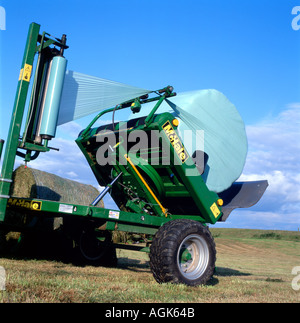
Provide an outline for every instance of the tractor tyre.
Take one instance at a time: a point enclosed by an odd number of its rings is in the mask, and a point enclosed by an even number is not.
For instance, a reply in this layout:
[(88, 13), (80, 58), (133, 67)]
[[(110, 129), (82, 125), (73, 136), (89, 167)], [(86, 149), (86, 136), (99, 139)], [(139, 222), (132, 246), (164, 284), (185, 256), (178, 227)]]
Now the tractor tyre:
[(83, 229), (80, 236), (78, 242), (77, 253), (77, 260), (81, 263), (87, 265), (98, 266), (117, 267), (117, 262), (116, 249), (112, 242), (112, 236), (110, 232), (106, 231), (99, 231), (87, 229)]
[(216, 259), (216, 252), (214, 240), (210, 232), (207, 227), (200, 223), (192, 220), (182, 219), (169, 221), (160, 228), (154, 237), (150, 250), (150, 267), (154, 277), (158, 283), (164, 283), (168, 282), (175, 283), (181, 283), (190, 286), (204, 285), (210, 280), (214, 272)]

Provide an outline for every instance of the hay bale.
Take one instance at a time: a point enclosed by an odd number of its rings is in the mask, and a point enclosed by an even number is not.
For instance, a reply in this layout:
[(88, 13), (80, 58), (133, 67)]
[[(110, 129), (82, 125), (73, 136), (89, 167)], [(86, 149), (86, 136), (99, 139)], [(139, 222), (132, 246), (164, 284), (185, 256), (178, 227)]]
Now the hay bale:
[[(10, 195), (14, 197), (25, 198), (34, 198), (53, 201), (70, 204), (86, 205), (90, 205), (99, 194), (98, 190), (93, 186), (84, 184), (71, 180), (63, 178), (53, 174), (31, 168), (21, 166), (15, 170), (13, 174), (13, 182), (11, 186)], [(38, 222), (36, 218), (31, 216), (28, 216), (24, 213), (13, 212), (8, 208), (6, 219), (9, 223), (17, 225), (23, 224), (27, 225), (36, 226), (33, 222)], [(54, 218), (50, 227), (55, 230), (59, 228), (63, 223), (62, 218)], [(97, 206), (103, 208), (105, 204), (101, 200)]]
[[(87, 205), (91, 204), (93, 201), (99, 194), (98, 190), (93, 186), (84, 184), (71, 180), (60, 177), (56, 175), (35, 169), (21, 166), (15, 170), (13, 176), (13, 181), (10, 194), (11, 196), (27, 198), (35, 198), (72, 204)], [(100, 207), (104, 207), (103, 200), (97, 205)]]

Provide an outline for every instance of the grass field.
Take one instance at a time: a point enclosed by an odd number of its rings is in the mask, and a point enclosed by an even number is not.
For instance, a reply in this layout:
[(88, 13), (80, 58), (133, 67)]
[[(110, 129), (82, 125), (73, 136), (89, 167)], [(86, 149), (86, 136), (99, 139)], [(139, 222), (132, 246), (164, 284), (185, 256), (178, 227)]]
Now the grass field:
[[(25, 302), (36, 303), (46, 302), (123, 303), (189, 303), (212, 302), (222, 303), (240, 302), (244, 303), (253, 302), (300, 302), (300, 291), (292, 287), (292, 282), (296, 276), (292, 274), (292, 269), (300, 264), (300, 232), (229, 229), (211, 229), (217, 246), (217, 253), (216, 272), (209, 285), (192, 288), (184, 285), (160, 284), (156, 283), (149, 268), (148, 254), (133, 251), (117, 250), (119, 260), (117, 268), (91, 267), (79, 267), (59, 261), (49, 260), (1, 258), (0, 265), (6, 270), (6, 291), (0, 291), (0, 302), (5, 303)], [(297, 282), (300, 286), (300, 277)]]

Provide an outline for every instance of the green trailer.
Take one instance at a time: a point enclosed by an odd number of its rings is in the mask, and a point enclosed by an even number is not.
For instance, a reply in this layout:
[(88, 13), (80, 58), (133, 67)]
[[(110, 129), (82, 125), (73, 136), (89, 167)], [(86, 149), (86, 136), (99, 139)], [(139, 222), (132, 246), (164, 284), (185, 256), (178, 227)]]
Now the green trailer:
[[(210, 191), (201, 176), (205, 168), (205, 152), (197, 152), (203, 157), (196, 159), (187, 152), (177, 130), (179, 122), (172, 114), (165, 112), (161, 114), (159, 109), (163, 101), (176, 95), (171, 85), (154, 92), (152, 96), (137, 97), (99, 113), (79, 135), (76, 142), (90, 166), (99, 184), (105, 188), (97, 197), (84, 205), (75, 202), (69, 203), (32, 197), (12, 196), (11, 189), (16, 156), (23, 158), (26, 164), (38, 157), (40, 153), (51, 151), (49, 142), (55, 135), (55, 131), (59, 102), (43, 105), (45, 94), (51, 90), (54, 96), (62, 87), (61, 83), (49, 85), (52, 70), (56, 68), (56, 74), (64, 70), (64, 52), (67, 48), (65, 34), (60, 38), (54, 38), (45, 32), (40, 35), (40, 25), (33, 23), (30, 26), (18, 83), (17, 92), (8, 137), (6, 142), (0, 181), (0, 230), (29, 231), (29, 224), (25, 221), (13, 221), (6, 214), (13, 212), (35, 218), (63, 218), (63, 224), (60, 228), (63, 233), (71, 237), (79, 247), (82, 258), (89, 264), (100, 264), (107, 259), (114, 263), (115, 255), (115, 248), (132, 248), (150, 253), (150, 266), (155, 279), (160, 283), (166, 282), (181, 283), (193, 286), (207, 283), (212, 276), (215, 268), (216, 254), (215, 244), (208, 227), (219, 221), (225, 221), (232, 210), (238, 207), (248, 207), (256, 203), (262, 196), (267, 186), (267, 181), (234, 183), (231, 188), (220, 194)], [(99, 127), (95, 126), (100, 118), (107, 113), (127, 109), (137, 114), (148, 102), (154, 102), (155, 106), (146, 117), (139, 117), (121, 122), (113, 122)], [(140, 247), (135, 245), (113, 244), (111, 237), (114, 230), (147, 236), (147, 244)], [(99, 203), (109, 191), (118, 208), (110, 209), (99, 207)], [(30, 80), (34, 80), (22, 136), (21, 131)], [(129, 136), (141, 139), (138, 143), (128, 140)], [(34, 227), (31, 222), (30, 230), (42, 230), (39, 226)], [(5, 142), (0, 139), (0, 153)], [(50, 124), (43, 125), (44, 119), (50, 120)], [(37, 61), (34, 68), (34, 58), (37, 54)]]

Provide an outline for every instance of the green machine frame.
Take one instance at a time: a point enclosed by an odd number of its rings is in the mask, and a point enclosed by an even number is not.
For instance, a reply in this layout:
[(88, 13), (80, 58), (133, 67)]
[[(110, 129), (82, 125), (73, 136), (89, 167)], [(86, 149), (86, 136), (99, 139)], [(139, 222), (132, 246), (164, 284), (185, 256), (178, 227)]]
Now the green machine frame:
[[(34, 139), (34, 125), (38, 110), (37, 103), (38, 99), (31, 93), (24, 133), (20, 138), (21, 129), (30, 80), (34, 70), (33, 64), (35, 55), (38, 55), (33, 84), (34, 89), (41, 91), (46, 62), (57, 53), (57, 49), (49, 47), (53, 45), (60, 48), (60, 53), (67, 48), (65, 35), (60, 39), (53, 39), (48, 33), (39, 34), (40, 26), (33, 22), (30, 26), (19, 78), (13, 113), (6, 145), (0, 181), (0, 223), (5, 224), (5, 216), (7, 208), (22, 208), (37, 215), (38, 213), (44, 216), (68, 216), (72, 215), (107, 220), (106, 229), (111, 230), (117, 229), (123, 231), (153, 234), (161, 226), (166, 222), (182, 217), (178, 215), (170, 215), (163, 208), (156, 206), (156, 216), (150, 215), (144, 212), (139, 212), (138, 208), (131, 207), (131, 212), (119, 210), (100, 209), (91, 204), (87, 206), (62, 204), (57, 202), (34, 199), (26, 199), (11, 197), (9, 194), (16, 155), (23, 157), (27, 162), (36, 158), (40, 152), (46, 152), (50, 150), (47, 139), (42, 143), (36, 143)], [(144, 98), (138, 98), (102, 112), (96, 117), (80, 135), (76, 141), (87, 158), (87, 154), (82, 147), (82, 143), (96, 121), (106, 113), (130, 107), (133, 109), (135, 103), (135, 109), (140, 109), (140, 104), (157, 101), (156, 105), (146, 119), (143, 128), (153, 129), (153, 119), (158, 108), (165, 99), (174, 95), (172, 87), (169, 86), (156, 92), (158, 96), (150, 99)], [(222, 215), (221, 208), (217, 205), (218, 197), (214, 192), (209, 192), (204, 183), (198, 181), (194, 186), (206, 196), (201, 199), (205, 216), (184, 216), (204, 223), (215, 223)], [(141, 185), (145, 183), (128, 155), (123, 150), (122, 155), (127, 159), (129, 171)], [(157, 199), (148, 187), (145, 193), (150, 202), (157, 205)], [(95, 174), (96, 172), (95, 165), (88, 159)], [(1, 151), (5, 141), (1, 140)], [(163, 123), (167, 122), (169, 118), (164, 118)], [(122, 151), (122, 144), (117, 149)], [(123, 166), (123, 172), (128, 173)], [(20, 149), (25, 150), (22, 154)], [(190, 183), (191, 188), (194, 183)], [(102, 177), (98, 174), (97, 178)]]
[[(207, 226), (226, 219), (232, 210), (238, 207), (248, 207), (254, 205), (260, 198), (268, 185), (267, 181), (234, 183), (231, 188), (220, 194), (210, 191), (201, 177), (205, 164), (197, 164), (198, 160), (188, 154), (178, 134), (178, 121), (171, 113), (159, 113), (159, 109), (164, 100), (175, 95), (171, 86), (152, 92), (152, 97), (144, 96), (133, 99), (99, 113), (79, 135), (76, 142), (89, 164), (99, 184), (105, 188), (94, 201), (87, 205), (71, 204), (54, 201), (10, 196), (11, 187), (16, 156), (22, 157), (26, 163), (37, 158), (41, 152), (46, 152), (56, 148), (49, 147), (48, 142), (54, 136), (46, 134), (39, 136), (38, 126), (43, 112), (42, 102), (46, 91), (46, 79), (49, 74), (51, 62), (64, 60), (64, 50), (68, 48), (65, 34), (60, 38), (54, 38), (46, 32), (40, 33), (40, 25), (33, 22), (30, 26), (20, 73), (11, 121), (5, 149), (0, 180), (0, 230), (26, 231), (26, 225), (11, 223), (6, 217), (8, 210), (42, 219), (60, 217), (70, 225), (70, 235), (84, 250), (86, 240), (88, 248), (90, 240), (98, 253), (95, 262), (103, 256), (103, 245), (106, 253), (111, 251), (111, 232), (116, 230), (153, 236), (151, 248), (117, 244), (113, 247), (132, 249), (150, 252), (150, 267), (155, 279), (159, 282), (183, 283), (193, 286), (206, 283), (213, 275), (216, 258), (215, 244)], [(130, 108), (133, 113), (138, 113), (143, 105), (151, 102), (155, 104), (148, 116), (126, 121), (114, 123), (114, 113), (122, 109)], [(148, 134), (147, 147), (139, 149), (129, 146), (126, 137), (139, 131)], [(105, 146), (105, 141), (111, 134), (117, 141), (103, 153), (103, 157), (116, 161), (103, 165), (97, 161), (98, 148)], [(98, 203), (109, 190), (119, 210), (96, 207)], [(93, 128), (100, 117), (112, 112), (112, 124)], [(33, 83), (22, 137), (21, 133), (30, 82), (33, 77)], [(0, 139), (0, 159), (4, 148), (4, 140)], [(169, 151), (169, 163), (164, 163), (166, 149)], [(73, 236), (73, 228), (81, 230), (79, 241), (77, 233)], [(149, 138), (157, 143), (149, 148)], [(193, 176), (187, 175), (190, 171), (194, 172)], [(151, 133), (160, 134), (157, 138)], [(107, 237), (110, 241), (102, 243)], [(35, 66), (33, 60), (37, 56)], [(112, 261), (115, 255), (111, 254)], [(83, 256), (88, 260), (89, 256)]]
[[(46, 65), (52, 57), (59, 53), (55, 48), (50, 48), (51, 44), (60, 48), (60, 55), (67, 47), (65, 34), (61, 39), (53, 39), (45, 32), (39, 35), (40, 25), (32, 23), (29, 29), (25, 50), (21, 67), (10, 126), (3, 161), (0, 183), (0, 223), (4, 221), (12, 178), (16, 155), (23, 157), (27, 162), (36, 158), (40, 152), (46, 152), (51, 149), (48, 145), (48, 140), (44, 140), (42, 144), (36, 144), (34, 137), (34, 128), (37, 122), (38, 108), (38, 102), (41, 98), (35, 93), (41, 93), (43, 85), (42, 81), (46, 73)], [(26, 103), (31, 77), (34, 72), (34, 58), (37, 53), (38, 55), (37, 65), (35, 69), (34, 84), (29, 106), (26, 124), (22, 138), (20, 139), (21, 128), (25, 110)], [(5, 141), (1, 140), (0, 149), (0, 158)], [(25, 151), (21, 153), (20, 149)]]

